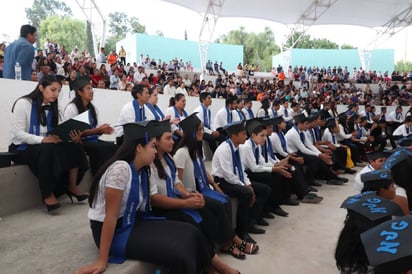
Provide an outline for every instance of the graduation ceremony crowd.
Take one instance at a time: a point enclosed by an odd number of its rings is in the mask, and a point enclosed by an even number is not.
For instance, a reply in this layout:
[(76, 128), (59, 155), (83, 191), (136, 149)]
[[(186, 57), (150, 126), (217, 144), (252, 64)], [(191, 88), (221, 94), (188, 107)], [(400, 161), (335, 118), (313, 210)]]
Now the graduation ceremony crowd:
[[(355, 189), (362, 192), (342, 204), (349, 211), (337, 245), (335, 256), (338, 269), (343, 273), (406, 273), (412, 266), (408, 259), (393, 249), (406, 243), (381, 247), (390, 254), (382, 259), (377, 259), (372, 245), (381, 242), (374, 239), (372, 228), (392, 222), (392, 215), (409, 215), (412, 199), (409, 173), (411, 173), (410, 132), (412, 128), (412, 116), (404, 113), (400, 105), (392, 113), (375, 113), (372, 105), (367, 104), (361, 112), (357, 103), (352, 101), (344, 112), (337, 114), (335, 97), (323, 94), (318, 97), (329, 99), (306, 108), (309, 99), (298, 100), (287, 93), (260, 97), (260, 109), (255, 113), (252, 109), (253, 97), (230, 94), (225, 95), (225, 105), (215, 113), (211, 113), (212, 93), (205, 90), (199, 93), (199, 105), (191, 114), (186, 111), (186, 94), (177, 92), (173, 95), (168, 109), (162, 110), (157, 106), (159, 87), (139, 82), (133, 85), (130, 93), (132, 97), (119, 113), (117, 127), (113, 127), (99, 119), (99, 111), (93, 103), (93, 87), (91, 78), (86, 74), (70, 82), (76, 96), (59, 114), (58, 97), (65, 79), (56, 75), (44, 75), (32, 92), (16, 100), (12, 108), (9, 151), (15, 153), (14, 163), (27, 164), (38, 180), (42, 200), (48, 213), (52, 214), (61, 208), (58, 197), (64, 195), (79, 202), (88, 199), (90, 226), (99, 254), (97, 261), (79, 269), (75, 273), (103, 273), (109, 263), (121, 263), (127, 259), (141, 260), (165, 267), (172, 273), (240, 273), (235, 266), (230, 266), (219, 257), (219, 253), (227, 253), (240, 260), (252, 260), (259, 252), (259, 246), (252, 234), (265, 234), (269, 219), (289, 216), (282, 205), (298, 206), (302, 203), (320, 204), (324, 197), (316, 195), (322, 184), (341, 185), (349, 182), (342, 174), (356, 174), (355, 166), (365, 166), (355, 178)], [(51, 132), (60, 124), (86, 111), (90, 127), (83, 131), (72, 130), (67, 143)], [(77, 186), (89, 166), (93, 177), (89, 193), (82, 193)], [(407, 216), (391, 227), (396, 230), (405, 230), (411, 220)], [(205, 144), (212, 151), (211, 168), (206, 168), (204, 148)], [(99, 140), (102, 134), (116, 134), (116, 143)], [(390, 233), (386, 241), (402, 237)], [(380, 211), (373, 210), (380, 202), (385, 202)], [(390, 143), (392, 151), (385, 151)], [(235, 206), (236, 217), (231, 215)], [(387, 259), (394, 254), (399, 257)], [(237, 220), (232, 225), (232, 216)]]

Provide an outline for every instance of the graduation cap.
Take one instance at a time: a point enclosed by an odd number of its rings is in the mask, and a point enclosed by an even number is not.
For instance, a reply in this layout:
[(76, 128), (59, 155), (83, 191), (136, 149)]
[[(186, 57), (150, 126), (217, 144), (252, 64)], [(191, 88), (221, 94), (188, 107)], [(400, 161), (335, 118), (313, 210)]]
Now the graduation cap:
[(0, 168), (5, 167), (7, 167), (11, 165), (11, 161), (12, 161), (14, 156), (16, 155), (15, 153), (5, 152), (0, 152)]
[(370, 265), (375, 266), (375, 269), (380, 272), (391, 273), (402, 273), (412, 269), (412, 243), (411, 239), (412, 231), (412, 215), (402, 217), (384, 222), (364, 232), (360, 235)]
[(403, 148), (402, 148), (395, 151), (387, 158), (382, 166), (384, 168), (391, 169), (398, 164), (403, 161), (409, 158), (409, 154), (407, 150)]
[(381, 188), (386, 188), (389, 184), (393, 183), (393, 179), (391, 175), (391, 170), (389, 169), (381, 169), (377, 170), (361, 174), (361, 180), (364, 184), (364, 188), (370, 190), (377, 190)]
[(259, 117), (259, 121), (265, 128), (269, 126), (273, 126), (274, 124), (274, 118), (268, 117), (261, 117), (260, 119)]
[(86, 86), (86, 85), (90, 84), (90, 78), (87, 76), (81, 76), (83, 77), (76, 78), (73, 84), (73, 89), (76, 91), (80, 90)]
[(235, 122), (228, 124), (224, 127), (224, 129), (227, 133), (229, 137), (230, 136), (234, 134), (238, 134), (239, 132), (244, 131), (246, 130), (245, 125), (246, 124), (242, 121), (239, 121)]
[(171, 128), (170, 121), (168, 118), (168, 120), (158, 121), (159, 122), (154, 122), (151, 127), (150, 134), (149, 132), (150, 137), (160, 137), (163, 133), (167, 132), (171, 132)]
[(330, 129), (335, 128), (337, 125), (335, 118), (328, 118), (325, 123), (325, 127), (326, 127)]
[(262, 126), (263, 128), (263, 125), (260, 118), (254, 118), (246, 121), (246, 129), (249, 136), (251, 136), (253, 131), (259, 126)]
[(278, 116), (274, 118), (273, 117), (273, 121), (274, 125), (277, 125), (283, 122), (285, 122), (284, 118), (282, 116)]
[(295, 124), (301, 123), (307, 121), (307, 117), (302, 113), (303, 114), (299, 114), (295, 116), (294, 117)]
[(193, 133), (193, 135), (194, 137), (197, 130), (197, 126), (201, 123), (201, 120), (197, 117), (198, 112), (195, 112), (193, 113), (184, 119), (179, 123), (179, 125), (182, 129), (184, 133)]
[(404, 215), (401, 209), (397, 204), (390, 200), (381, 197), (377, 195), (375, 191), (368, 191), (349, 197), (342, 203), (341, 208), (345, 208), (349, 210), (352, 210), (367, 218), (368, 220), (373, 221), (383, 218), (395, 215), (396, 216), (402, 216)]
[(135, 140), (144, 139), (146, 140), (146, 143), (148, 143), (151, 137), (156, 137), (154, 132), (153, 129), (153, 125), (154, 123), (158, 123), (159, 122), (155, 120), (151, 120), (149, 121), (144, 121), (133, 123), (128, 123), (124, 125), (123, 124), (124, 136), (124, 141), (131, 141)]

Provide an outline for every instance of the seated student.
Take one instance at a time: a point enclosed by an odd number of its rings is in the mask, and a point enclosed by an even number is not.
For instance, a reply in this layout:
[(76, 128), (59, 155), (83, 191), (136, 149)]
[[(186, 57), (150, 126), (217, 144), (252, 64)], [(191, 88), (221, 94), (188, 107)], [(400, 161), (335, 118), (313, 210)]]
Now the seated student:
[(269, 116), (273, 118), (275, 118), (282, 115), (279, 113), (280, 107), (280, 102), (276, 100), (274, 101), (273, 101), (271, 109), (269, 111)]
[(71, 103), (68, 104), (64, 110), (64, 119), (68, 120), (85, 111), (89, 111), (89, 115), (90, 129), (84, 131), (80, 133), (81, 142), (85, 150), (89, 157), (90, 168), (93, 175), (96, 174), (97, 170), (116, 152), (117, 146), (112, 143), (99, 140), (99, 135), (106, 134), (112, 134), (114, 130), (109, 124), (103, 124), (97, 127), (98, 123), (98, 115), (96, 107), (92, 104), (93, 96), (93, 89), (88, 77), (77, 78), (74, 84), (75, 96)]
[(412, 116), (407, 116), (405, 119), (404, 123), (398, 126), (393, 133), (393, 137), (396, 142), (401, 146), (411, 146), (412, 142)]
[(91, 185), (89, 202), (90, 206), (88, 215), (94, 240), (99, 250), (99, 257), (94, 263), (81, 268), (75, 274), (104, 273), (108, 263), (121, 263), (127, 259), (140, 260), (159, 265), (169, 268), (171, 273), (198, 273), (204, 268), (210, 265), (218, 269), (224, 265), (207, 243), (204, 237), (194, 226), (182, 222), (154, 219), (150, 216), (149, 195), (148, 191), (149, 185), (147, 166), (151, 164), (156, 152), (153, 134), (152, 122), (142, 122), (124, 125), (124, 141), (114, 156), (104, 166), (95, 177)]
[(253, 240), (247, 232), (258, 233), (264, 233), (265, 231), (255, 226), (257, 220), (262, 217), (263, 208), (271, 193), (271, 189), (267, 186), (259, 183), (252, 184), (244, 170), (239, 151), (239, 145), (244, 143), (246, 139), (246, 130), (243, 122), (237, 122), (228, 125), (225, 129), (229, 137), (226, 141), (220, 144), (212, 158), (212, 176), (214, 176), (214, 181), (218, 183), (220, 187), (228, 196), (238, 198), (238, 203), (235, 233), (245, 240)]
[(149, 90), (149, 98), (147, 103), (145, 104), (152, 113), (155, 119), (159, 121), (165, 119), (165, 116), (157, 104), (158, 102), (158, 96), (160, 88), (159, 86), (155, 86), (150, 89)]
[[(133, 86), (131, 94), (133, 99), (130, 103), (125, 104), (120, 112), (118, 123), (118, 125), (122, 125), (128, 123), (151, 120), (155, 120), (155, 117), (148, 107), (145, 105), (148, 101), (149, 97), (149, 92), (145, 85), (137, 84)], [(123, 128), (120, 126), (116, 128), (116, 141), (117, 145), (121, 145), (123, 141)]]
[(352, 174), (357, 172), (355, 170), (346, 168), (347, 152), (347, 146), (339, 143), (337, 140), (336, 134), (339, 132), (339, 128), (337, 122), (334, 118), (329, 118), (325, 123), (326, 128), (322, 137), (322, 140), (328, 142), (333, 145), (332, 149), (333, 169), (336, 170), (345, 170), (346, 173)]
[(348, 146), (350, 148), (351, 152), (351, 158), (353, 162), (355, 165), (359, 163), (361, 163), (359, 147), (355, 144), (352, 141), (353, 136), (359, 134), (355, 131), (351, 130), (348, 124), (348, 117), (345, 112), (338, 115), (338, 121), (339, 131), (336, 135), (338, 142)]
[[(363, 245), (361, 241), (360, 234), (392, 218), (392, 215), (402, 215), (401, 211), (399, 207), (384, 207), (383, 203), (379, 204), (381, 208), (385, 208), (386, 212), (377, 217), (372, 211), (363, 211), (361, 210), (355, 211), (356, 207), (361, 208), (367, 201), (363, 204), (362, 197), (369, 194), (367, 191), (364, 195), (360, 194), (346, 199), (351, 201), (347, 209), (348, 212), (345, 221), (344, 226), (339, 236), (335, 252), (335, 257), (337, 268), (343, 273), (370, 273), (371, 268)], [(395, 193), (390, 175), (390, 169), (368, 172), (362, 175), (366, 185), (366, 188), (376, 191), (378, 196), (391, 200), (395, 195)], [(345, 207), (345, 201), (342, 207)], [(391, 201), (386, 202), (391, 204)]]
[(388, 137), (386, 133), (386, 122), (385, 120), (381, 118), (376, 123), (377, 126), (370, 130), (370, 136), (373, 136), (373, 140), (372, 145), (373, 150), (378, 150), (382, 151), (385, 149), (387, 142)]
[[(171, 103), (170, 107), (166, 110), (165, 115), (170, 118), (171, 121), (175, 121), (177, 122), (181, 121), (187, 117), (188, 117), (188, 114), (185, 109), (186, 103), (186, 99), (184, 95), (180, 93), (172, 97), (170, 101)], [(179, 141), (183, 136), (183, 132), (178, 124), (173, 123), (172, 126), (173, 138), (175, 142), (175, 147)]]
[[(27, 164), (32, 172), (37, 177), (41, 195), (42, 201), (45, 205), (49, 213), (61, 207), (56, 197), (65, 193), (70, 196), (75, 196), (79, 202), (87, 199), (88, 195), (82, 194), (77, 186), (80, 181), (83, 173), (87, 168), (87, 160), (81, 145), (74, 143), (62, 143), (59, 137), (55, 135), (47, 135), (53, 128), (57, 127), (59, 122), (58, 103), (57, 98), (62, 87), (61, 80), (54, 76), (45, 76), (31, 93), (17, 99), (12, 108), (9, 152), (17, 153), (13, 161), (19, 164)], [(78, 133), (73, 132), (73, 139), (77, 138)]]
[(321, 184), (314, 181), (314, 178), (325, 179), (327, 184), (336, 185), (342, 185), (342, 183), (349, 181), (345, 178), (339, 177), (330, 171), (329, 167), (332, 163), (331, 157), (328, 153), (323, 153), (316, 149), (308, 140), (305, 133), (308, 127), (308, 122), (304, 114), (295, 115), (295, 124), (285, 135), (288, 147), (288, 151), (291, 151), (304, 158), (304, 162), (309, 165), (305, 176), (310, 178), (310, 180), (314, 186), (321, 186)]
[[(368, 141), (368, 137), (363, 135), (361, 124), (362, 118), (358, 115), (354, 115), (350, 117), (348, 121), (348, 125), (351, 131), (357, 133), (351, 137), (351, 142), (356, 145), (360, 154), (361, 159), (366, 159), (365, 155), (366, 149), (366, 145)], [(366, 120), (364, 120), (364, 123), (366, 123)], [(372, 138), (374, 137), (369, 137)]]
[(254, 115), (252, 107), (252, 100), (250, 98), (246, 98), (243, 100), (243, 104), (244, 106), (242, 110), (242, 111), (246, 119), (246, 120), (250, 120), (250, 119), (254, 118)]
[(279, 110), (279, 115), (282, 115), (287, 125), (287, 130), (289, 130), (293, 125), (293, 118), (295, 118), (291, 116), (291, 112), (289, 108), (289, 101), (285, 99), (284, 98), (281, 102), (281, 104)]
[(202, 92), (199, 96), (200, 103), (201, 103), (198, 107), (194, 109), (193, 113), (197, 112), (197, 116), (200, 120), (203, 123), (204, 127), (203, 139), (208, 142), (210, 148), (213, 154), (217, 147), (216, 141), (220, 139), (220, 135), (219, 131), (215, 130), (212, 130), (212, 119), (211, 112), (210, 108), (209, 108), (212, 103), (211, 96), (210, 94), (206, 92)]
[(356, 174), (354, 180), (354, 187), (355, 193), (361, 193), (364, 185), (362, 181), (361, 180), (361, 175), (372, 171), (381, 169), (389, 153), (385, 153), (380, 151), (373, 151), (375, 152), (371, 152), (367, 153), (368, 163), (368, 165), (364, 167), (357, 173)]
[(223, 129), (226, 125), (230, 124), (236, 121), (236, 119), (237, 115), (234, 114), (234, 110), (236, 107), (236, 101), (237, 97), (235, 96), (230, 95), (226, 98), (225, 103), (225, 107), (222, 108), (218, 110), (216, 114), (214, 119), (214, 123), (213, 123), (216, 130), (223, 136), (227, 136), (225, 131)]
[(269, 117), (270, 113), (269, 114), (270, 104), (269, 98), (265, 98), (261, 100), (261, 106), (258, 111), (256, 115), (256, 117)]
[(234, 120), (241, 121), (245, 121), (247, 120), (245, 115), (242, 110), (243, 110), (243, 100), (241, 98), (237, 98), (236, 103), (236, 107), (234, 111), (237, 115), (238, 117)]
[[(160, 167), (158, 159), (162, 156), (168, 165), (172, 175), (168, 177), (175, 177), (175, 181), (181, 183), (176, 188), (181, 198), (192, 197), (198, 197), (203, 200), (204, 207), (198, 209), (203, 220), (199, 225), (211, 241), (215, 243), (222, 244), (222, 251), (231, 255), (239, 259), (245, 259), (244, 253), (253, 254), (258, 251), (258, 246), (241, 239), (234, 232), (232, 226), (232, 212), (230, 202), (228, 198), (213, 180), (205, 168), (201, 153), (202, 148), (201, 144), (202, 138), (202, 124), (194, 113), (180, 123), (181, 126), (184, 131), (184, 137), (180, 144), (175, 156), (175, 164), (169, 154), (163, 151), (172, 147), (170, 137), (170, 126), (164, 125), (162, 131), (166, 131), (159, 137), (157, 137), (158, 151), (157, 156), (155, 160), (156, 168)], [(209, 188), (209, 183), (213, 185), (218, 191), (213, 190)], [(164, 160), (161, 165), (166, 169)], [(153, 202), (157, 199), (154, 195)], [(158, 178), (155, 182), (159, 182)]]

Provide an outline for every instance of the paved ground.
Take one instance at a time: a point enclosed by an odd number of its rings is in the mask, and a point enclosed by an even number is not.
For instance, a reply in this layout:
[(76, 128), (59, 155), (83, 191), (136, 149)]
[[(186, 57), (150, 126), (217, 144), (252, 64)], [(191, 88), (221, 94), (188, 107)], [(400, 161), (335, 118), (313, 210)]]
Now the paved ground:
[[(329, 274), (338, 273), (333, 257), (337, 236), (342, 226), (345, 215), (345, 210), (339, 208), (342, 201), (348, 196), (353, 194), (353, 175), (344, 175), (350, 179), (349, 183), (342, 186), (333, 186), (325, 185), (319, 188), (319, 194), (325, 197), (321, 204), (316, 205), (308, 204), (302, 204), (296, 207), (283, 206), (290, 213), (288, 218), (278, 217), (271, 221), (266, 234), (255, 236), (260, 246), (260, 252), (256, 255), (249, 255), (245, 261), (239, 261), (228, 255), (222, 254), (224, 260), (238, 269), (244, 274), (260, 274), (273, 273), (290, 274), (294, 273), (307, 274)], [(69, 204), (69, 200), (62, 200), (63, 208), (57, 216), (48, 216), (42, 207), (1, 218), (0, 223), (0, 273), (10, 274), (59, 273), (71, 273), (80, 266), (95, 261), (97, 254), (97, 250), (94, 245), (88, 225), (87, 212), (88, 207), (86, 203)], [(154, 273), (154, 268), (145, 266), (143, 270), (138, 270), (134, 262), (118, 266), (110, 266), (107, 273)]]

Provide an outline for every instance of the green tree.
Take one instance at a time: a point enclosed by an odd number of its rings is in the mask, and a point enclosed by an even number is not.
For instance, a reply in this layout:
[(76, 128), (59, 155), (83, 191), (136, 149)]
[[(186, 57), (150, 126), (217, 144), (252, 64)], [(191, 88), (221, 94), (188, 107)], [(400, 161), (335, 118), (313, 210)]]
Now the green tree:
[(342, 44), (341, 47), (341, 49), (354, 49), (356, 48), (352, 46), (347, 44)]
[[(311, 38), (310, 35), (306, 34), (302, 34), (302, 32), (296, 32), (291, 36), (289, 37), (284, 46), (287, 48), (291, 48), (293, 45), (293, 48), (317, 49), (339, 49), (339, 45), (325, 38), (318, 39), (316, 38)], [(352, 46), (344, 44), (345, 48), (353, 48)], [(294, 42), (297, 41), (296, 43)]]
[[(54, 0), (34, 0), (31, 8), (26, 8), (25, 11), (30, 24), (34, 26), (39, 29), (42, 20), (46, 19), (48, 17), (56, 15), (63, 16), (72, 16), (72, 12), (69, 6), (68, 6), (63, 2), (58, 1)], [(38, 34), (39, 36), (43, 35), (38, 29)]]
[(395, 71), (397, 71), (401, 72), (405, 71), (409, 72), (412, 71), (412, 62), (408, 61), (398, 61), (397, 63), (396, 61), (395, 67)]
[(262, 70), (270, 71), (272, 60), (272, 56), (278, 54), (280, 51), (279, 47), (276, 44), (274, 35), (272, 31), (269, 27), (265, 27), (264, 32), (256, 34), (254, 33), (247, 33), (244, 28), (245, 27), (240, 27), (239, 30), (232, 30), (227, 34), (220, 37), (216, 40), (217, 43), (232, 44), (239, 45), (243, 45), (244, 49), (244, 58), (243, 63), (258, 65)]
[[(62, 17), (58, 16), (52, 16), (41, 21), (40, 28), (45, 37), (50, 38), (51, 41), (58, 41), (59, 45), (64, 45), (67, 50), (69, 51), (76, 46), (81, 50), (86, 49), (86, 23), (80, 20), (75, 19), (66, 16)], [(41, 43), (44, 43), (45, 39), (42, 40)]]
[(139, 19), (135, 17), (131, 17), (129, 21), (130, 25), (131, 25), (131, 29), (132, 33), (146, 33), (146, 29), (144, 25), (140, 24)]

